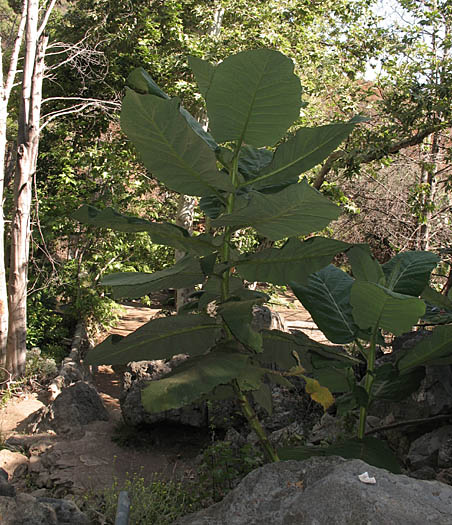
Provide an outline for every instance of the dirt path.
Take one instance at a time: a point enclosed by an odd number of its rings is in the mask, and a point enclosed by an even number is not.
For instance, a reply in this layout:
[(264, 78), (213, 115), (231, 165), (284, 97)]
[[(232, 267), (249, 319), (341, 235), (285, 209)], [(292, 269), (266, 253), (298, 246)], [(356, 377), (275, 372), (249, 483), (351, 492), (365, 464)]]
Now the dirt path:
[[(208, 437), (197, 431), (185, 433), (181, 430), (163, 429), (141, 439), (139, 448), (127, 448), (121, 447), (111, 439), (121, 422), (121, 413), (119, 405), (120, 379), (109, 366), (101, 366), (93, 378), (110, 416), (109, 421), (98, 421), (87, 425), (85, 435), (80, 439), (64, 439), (55, 435), (27, 435), (23, 423), (30, 415), (45, 405), (35, 394), (27, 395), (11, 400), (6, 408), (0, 409), (0, 439), (5, 441), (8, 437), (15, 436), (19, 442), (39, 443), (51, 456), (56, 472), (54, 482), (63, 486), (66, 481), (72, 482), (77, 491), (110, 486), (115, 479), (122, 480), (136, 472), (149, 481), (156, 472), (167, 478), (191, 473), (193, 466), (193, 460)], [(291, 294), (281, 296), (282, 304), (271, 306), (283, 315), (289, 329), (295, 328), (304, 330), (310, 337), (321, 342), (326, 341), (323, 335), (317, 328), (308, 314)], [(126, 305), (122, 316), (116, 327), (110, 332), (125, 336), (153, 318), (160, 310), (136, 305)]]

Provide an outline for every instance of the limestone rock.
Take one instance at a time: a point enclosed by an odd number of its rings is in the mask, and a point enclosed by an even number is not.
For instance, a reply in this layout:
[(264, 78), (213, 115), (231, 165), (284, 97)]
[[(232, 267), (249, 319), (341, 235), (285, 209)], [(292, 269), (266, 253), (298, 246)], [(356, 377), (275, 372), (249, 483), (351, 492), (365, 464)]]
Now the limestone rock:
[(161, 422), (167, 422), (176, 423), (198, 427), (203, 427), (207, 425), (207, 408), (206, 403), (197, 403), (189, 405), (180, 409), (171, 410), (158, 413), (149, 413), (145, 411), (141, 401), (141, 392), (148, 382), (163, 377), (179, 364), (185, 360), (186, 356), (181, 354), (166, 362), (162, 360), (133, 362), (128, 365), (126, 370), (123, 375), (123, 390), (120, 397), (120, 402), (123, 418), (126, 423), (132, 426), (137, 426), (145, 424), (153, 424)]
[(27, 494), (19, 494), (16, 498), (0, 497), (0, 515), (2, 519), (2, 525), (59, 525), (56, 513), (53, 507), (38, 502), (34, 497)]
[(50, 506), (54, 509), (58, 520), (58, 525), (90, 525), (90, 521), (85, 514), (81, 512), (74, 502), (64, 499), (58, 499), (52, 498), (41, 497), (37, 498), (39, 502)]
[[(452, 365), (444, 365), (440, 366), (426, 366), (426, 375), (421, 384), (419, 389), (404, 400), (400, 402), (379, 401), (372, 404), (370, 413), (383, 419), (388, 416), (388, 421), (397, 421), (431, 417), (440, 414), (452, 413)], [(393, 362), (402, 355), (404, 351), (411, 348), (424, 339), (430, 337), (432, 332), (427, 330), (421, 330), (405, 334), (395, 339), (393, 345), (393, 352), (387, 354), (378, 360), (379, 364), (387, 362)]]
[(73, 437), (77, 436), (81, 437), (84, 432), (82, 427), (92, 421), (101, 420), (108, 420), (108, 414), (98, 393), (95, 388), (84, 382), (78, 382), (63, 390), (61, 394), (49, 405), (38, 411), (37, 417), (31, 427), (32, 432), (42, 432), (50, 429), (59, 434)]
[[(135, 426), (165, 422), (188, 425), (201, 428), (208, 426), (207, 409), (207, 403), (195, 403), (182, 408), (163, 412), (150, 414), (144, 410), (141, 401), (141, 391), (149, 381), (156, 380), (162, 378), (188, 357), (184, 354), (180, 354), (167, 361), (161, 360), (133, 362), (128, 364), (122, 376), (122, 382), (123, 390), (120, 397), (121, 409), (124, 421), (131, 426)], [(268, 329), (286, 330), (284, 320), (280, 314), (264, 306), (253, 306), (253, 328), (257, 330)], [(230, 406), (235, 411), (235, 406), (226, 401), (225, 405), (227, 414), (224, 418), (221, 409), (218, 417), (212, 413), (213, 421), (220, 429), (225, 427), (221, 424), (225, 419), (229, 422)], [(288, 425), (292, 420), (285, 422), (283, 426)], [(280, 426), (270, 430), (276, 430)]]
[[(403, 475), (395, 475), (367, 464), (360, 460), (347, 460), (337, 457), (314, 457), (303, 462), (290, 461), (268, 464), (248, 474), (236, 488), (225, 497), (223, 501), (197, 513), (186, 516), (177, 521), (173, 525), (259, 525), (263, 524), (282, 525), (319, 525), (323, 524), (334, 525), (391, 525), (398, 524), (423, 525), (427, 524), (446, 525), (451, 524), (452, 508), (452, 487), (435, 481), (416, 480)], [(375, 485), (365, 484), (357, 477), (366, 471), (377, 480)]]
[(6, 471), (10, 478), (12, 478), (16, 469), (21, 465), (28, 463), (28, 458), (22, 454), (15, 452), (13, 452), (7, 449), (2, 449), (0, 452), (0, 468)]
[(0, 516), (2, 525), (89, 525), (90, 521), (86, 515), (80, 511), (76, 505), (71, 501), (62, 499), (46, 498), (44, 497), (36, 498), (28, 494), (18, 494), (16, 498), (4, 497), (0, 497)]
[(16, 495), (16, 491), (14, 486), (10, 485), (7, 480), (6, 480), (2, 477), (0, 477), (0, 496), (14, 497)]
[(424, 467), (441, 468), (447, 468), (452, 467), (452, 425), (446, 425), (421, 436), (412, 443), (407, 458), (408, 462), (413, 470), (417, 470)]

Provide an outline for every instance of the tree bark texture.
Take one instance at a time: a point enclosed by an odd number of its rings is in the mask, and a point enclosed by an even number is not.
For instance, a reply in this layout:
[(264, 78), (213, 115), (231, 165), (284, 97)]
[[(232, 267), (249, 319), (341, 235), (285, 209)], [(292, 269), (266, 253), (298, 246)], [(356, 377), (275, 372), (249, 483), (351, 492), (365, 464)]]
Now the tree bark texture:
[(28, 0), (25, 0), (22, 9), (22, 13), (9, 63), (8, 72), (5, 79), (3, 75), (3, 53), (2, 44), (0, 38), (0, 366), (5, 368), (6, 362), (6, 355), (8, 328), (8, 303), (6, 271), (5, 248), (4, 197), (4, 188), (7, 183), (6, 155), (7, 143), (7, 126), (8, 104), (15, 77), (16, 77), (19, 54), (25, 26), (26, 18), (25, 14)]
[(30, 218), (32, 194), (32, 185), (36, 169), (39, 141), (39, 123), (41, 106), (45, 51), (48, 37), (42, 36), (38, 39), (38, 11), (39, 5), (37, 0), (29, 0), (28, 4), (25, 34), (25, 53), (21, 104), (20, 108), (17, 153), (17, 164), (14, 185), (14, 204), (11, 229), (11, 252), (8, 294), (9, 318), (6, 363), (6, 367), (13, 376), (20, 376), (25, 371), (26, 353), (27, 313), (27, 289), (30, 234)]

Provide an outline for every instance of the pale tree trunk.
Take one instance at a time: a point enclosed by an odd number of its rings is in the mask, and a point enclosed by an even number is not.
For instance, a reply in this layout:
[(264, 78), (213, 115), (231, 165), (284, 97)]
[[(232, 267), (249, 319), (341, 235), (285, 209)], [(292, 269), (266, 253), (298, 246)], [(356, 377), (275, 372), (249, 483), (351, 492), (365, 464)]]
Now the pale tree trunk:
[(7, 123), (8, 109), (8, 104), (10, 96), (17, 70), (18, 59), (23, 36), (26, 19), (25, 15), (26, 11), (27, 0), (25, 0), (22, 9), (22, 15), (19, 23), (6, 77), (3, 77), (3, 60), (2, 43), (0, 37), (0, 366), (4, 367), (6, 363), (6, 354), (8, 327), (8, 302), (6, 278), (5, 249), (4, 199), (4, 190), (6, 174)]
[(48, 38), (40, 35), (44, 26), (38, 29), (39, 4), (37, 0), (28, 0), (25, 36), (25, 52), (21, 104), (20, 108), (17, 151), (17, 164), (14, 185), (14, 205), (11, 230), (11, 252), (8, 294), (9, 316), (6, 367), (13, 376), (19, 376), (24, 373), (26, 357), (27, 286), (30, 234), (30, 219), (32, 192), (32, 183), (36, 169), (39, 141), (39, 124), (41, 108), (45, 50)]
[[(179, 196), (176, 220), (176, 224), (188, 230), (191, 235), (193, 231), (193, 224), (194, 210), (196, 203), (196, 197), (181, 195)], [(220, 33), (224, 12), (224, 8), (218, 7), (215, 11), (212, 25), (209, 32), (209, 36), (218, 37)], [(183, 288), (176, 291), (176, 309), (179, 310), (188, 300), (188, 296), (193, 292), (193, 288)], [(207, 114), (203, 111), (200, 116), (199, 120), (206, 132), (208, 128), (208, 121)], [(176, 250), (175, 257), (176, 261), (177, 261), (186, 254), (182, 251)]]

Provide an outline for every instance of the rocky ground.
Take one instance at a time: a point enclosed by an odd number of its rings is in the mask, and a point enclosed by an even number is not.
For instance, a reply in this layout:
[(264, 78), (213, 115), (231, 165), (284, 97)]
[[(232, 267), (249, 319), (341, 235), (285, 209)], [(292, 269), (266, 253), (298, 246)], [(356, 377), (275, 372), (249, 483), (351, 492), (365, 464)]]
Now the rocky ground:
[[(103, 366), (95, 371), (91, 381), (80, 381), (68, 387), (52, 402), (50, 393), (45, 391), (16, 397), (0, 410), (0, 442), (7, 445), (0, 452), (0, 501), (16, 490), (20, 495), (31, 494), (33, 498), (59, 497), (77, 495), (110, 487), (115, 480), (121, 483), (135, 474), (150, 482), (157, 475), (165, 479), (193, 478), (198, 454), (210, 441), (211, 436), (207, 427), (197, 428), (161, 424), (138, 431), (124, 424), (119, 400), (122, 390), (120, 377), (111, 367)], [(372, 415), (376, 426), (416, 417), (433, 419), (428, 425), (398, 428), (385, 432), (384, 436), (403, 459), (409, 475), (422, 479), (437, 480), (452, 486), (452, 414), (452, 367), (430, 367), (420, 390), (402, 403), (380, 405)], [(276, 445), (293, 436), (316, 443), (333, 440), (344, 432), (341, 421), (329, 414), (325, 415), (313, 431), (307, 431), (306, 420), (311, 416), (320, 419), (321, 411), (307, 405), (311, 402), (302, 389), (291, 392), (276, 386), (273, 391), (274, 415), (266, 417), (260, 416), (272, 442)], [(280, 298), (274, 309), (283, 316), (287, 329), (301, 329), (313, 339), (323, 343), (327, 341), (297, 300), (288, 293)], [(128, 303), (118, 324), (110, 333), (126, 335), (159, 314), (161, 310)], [(239, 426), (239, 431), (229, 428), (227, 438), (235, 445), (246, 443), (255, 444), (256, 440)], [(46, 514), (54, 511), (36, 499), (44, 517), (42, 523), (67, 523), (58, 518), (45, 518)], [(12, 515), (16, 512), (14, 505), (35, 508), (30, 502), (6, 499)], [(65, 508), (64, 513), (73, 512), (72, 508)]]
[[(155, 472), (166, 478), (189, 475), (193, 467), (193, 459), (210, 438), (207, 432), (201, 430), (179, 429), (175, 433), (173, 428), (163, 426), (151, 436), (140, 436), (142, 447), (123, 447), (111, 440), (113, 435), (130, 442), (130, 435), (123, 436), (124, 429), (120, 430), (122, 418), (119, 403), (119, 397), (121, 389), (119, 376), (109, 366), (101, 366), (94, 375), (94, 384), (102, 399), (109, 419), (89, 422), (83, 425), (83, 432), (78, 431), (76, 421), (70, 422), (68, 430), (63, 435), (50, 429), (35, 433), (30, 432), (30, 423), (36, 419), (36, 414), (49, 404), (49, 395), (45, 392), (24, 394), (11, 399), (7, 406), (0, 409), (0, 440), (7, 443), (8, 448), (0, 452), (0, 466), (6, 470), (17, 486), (30, 492), (42, 495), (51, 490), (54, 495), (63, 495), (68, 492), (78, 493), (110, 486), (115, 478), (121, 481), (134, 473), (142, 473), (145, 478), (151, 479)], [(281, 297), (282, 304), (276, 305), (275, 309), (282, 313), (289, 328), (303, 328), (314, 338), (323, 342), (324, 338), (307, 313), (296, 300), (288, 295)], [(130, 333), (156, 315), (160, 309), (128, 304), (124, 306), (124, 311), (117, 325), (111, 332), (123, 335)]]

